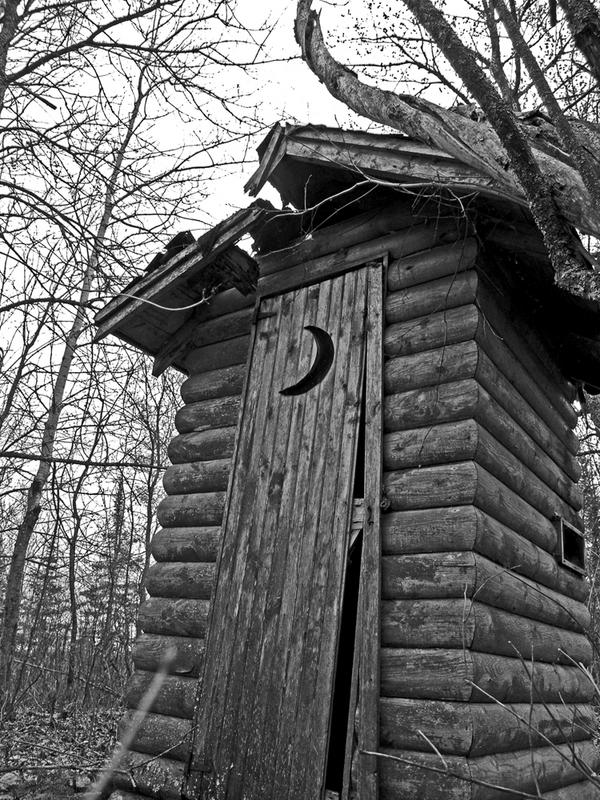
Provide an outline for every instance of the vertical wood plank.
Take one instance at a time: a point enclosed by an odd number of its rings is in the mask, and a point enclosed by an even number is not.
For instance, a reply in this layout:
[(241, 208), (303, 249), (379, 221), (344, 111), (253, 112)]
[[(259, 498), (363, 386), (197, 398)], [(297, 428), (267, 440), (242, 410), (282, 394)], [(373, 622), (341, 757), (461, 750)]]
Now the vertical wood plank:
[(359, 800), (377, 800), (378, 794), (377, 757), (361, 754), (361, 751), (377, 751), (379, 744), (379, 681), (381, 566), (380, 506), (382, 487), (382, 448), (383, 428), (382, 409), (383, 387), (383, 295), (387, 265), (387, 257), (382, 264), (368, 265), (367, 328), (365, 399), (365, 516), (363, 534), (363, 550), (361, 570), (361, 612), (359, 686)]

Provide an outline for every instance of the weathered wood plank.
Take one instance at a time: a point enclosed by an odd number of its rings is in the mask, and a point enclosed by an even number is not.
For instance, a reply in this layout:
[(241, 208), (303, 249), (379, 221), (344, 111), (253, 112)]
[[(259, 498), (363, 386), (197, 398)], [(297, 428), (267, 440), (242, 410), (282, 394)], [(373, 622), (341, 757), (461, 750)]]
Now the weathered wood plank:
[[(195, 703), (195, 695), (197, 687), (197, 681), (194, 677), (178, 676), (167, 676), (164, 680), (152, 705), (151, 712), (155, 714), (171, 716), (191, 720), (193, 716)], [(153, 672), (146, 672), (136, 671), (131, 677), (128, 682), (125, 702), (128, 708), (137, 709), (145, 693), (149, 688), (152, 681), (155, 676)]]
[(473, 339), (419, 352), (388, 358), (385, 364), (384, 385), (386, 394), (398, 394), (411, 390), (476, 377), (480, 349)]
[(478, 251), (478, 242), (473, 238), (466, 238), (450, 244), (446, 244), (406, 257), (392, 261), (388, 269), (387, 288), (390, 293), (412, 286), (429, 282), (450, 275), (454, 275), (472, 268)]
[(230, 427), (179, 435), (172, 439), (168, 447), (168, 457), (175, 464), (179, 464), (200, 461), (210, 461), (228, 458), (232, 457), (235, 438), (236, 428)]
[(176, 495), (193, 494), (209, 492), (221, 492), (227, 490), (231, 460), (229, 458), (207, 461), (199, 461), (188, 463), (172, 465), (166, 469), (163, 478), (163, 487), (168, 495)]
[(210, 599), (214, 585), (215, 575), (215, 564), (204, 563), (166, 562), (151, 565), (146, 574), (145, 583), (146, 589), (151, 597)]
[(351, 246), (346, 249), (336, 250), (329, 255), (303, 262), (276, 273), (259, 278), (257, 294), (264, 297), (284, 292), (300, 286), (305, 286), (326, 279), (330, 279), (369, 262), (383, 258), (388, 252), (393, 259), (429, 248), (440, 242), (455, 240), (459, 234), (454, 221), (442, 220), (433, 225), (425, 224), (373, 239)]
[[(472, 796), (471, 786), (468, 779), (470, 775), (466, 757), (445, 756), (445, 767), (438, 755), (432, 752), (402, 751), (381, 747), (380, 751), (384, 754), (379, 759), (381, 797), (387, 800), (436, 800), (471, 800)], [(383, 757), (386, 753), (402, 759), (402, 763)]]
[[(373, 751), (379, 747), (380, 641), (381, 548), (380, 502), (382, 494), (383, 464), (382, 449), (383, 427), (383, 312), (385, 272), (387, 264), (370, 266), (368, 270), (367, 326), (366, 330), (367, 338), (365, 371), (364, 518), (360, 594), (361, 604), (360, 621), (361, 631), (369, 631), (367, 636), (359, 632), (358, 713), (358, 751)], [(377, 800), (379, 795), (378, 782), (378, 764), (375, 756), (359, 756), (359, 795), (362, 800)], [(355, 724), (350, 713), (350, 724)]]
[(240, 397), (236, 396), (217, 398), (198, 401), (184, 406), (177, 411), (175, 417), (176, 430), (181, 434), (196, 431), (235, 426), (237, 422), (240, 405)]
[(500, 704), (462, 703), (417, 699), (383, 698), (380, 703), (381, 725), (381, 741), (383, 746), (401, 749), (425, 750), (428, 746), (422, 733), (441, 753), (474, 757), (548, 746), (552, 743), (574, 742), (589, 738), (594, 718), (592, 707), (588, 705), (544, 704)]
[(148, 634), (158, 634), (166, 636), (177, 636), (204, 637), (206, 633), (209, 608), (209, 602), (204, 600), (187, 599), (150, 598), (141, 604), (138, 616), (138, 621), (143, 631)]
[(220, 541), (220, 526), (211, 527), (192, 527), (161, 529), (154, 535), (151, 544), (151, 552), (155, 560), (160, 562), (171, 561), (196, 562), (216, 562)]
[(445, 310), (474, 303), (477, 295), (478, 283), (478, 277), (475, 269), (430, 281), (426, 283), (389, 293), (385, 302), (385, 316), (388, 324), (403, 322)]
[(461, 649), (407, 648), (395, 649), (386, 647), (381, 650), (381, 676), (382, 696), (461, 701), (523, 703), (542, 698), (549, 703), (591, 703), (596, 689), (585, 673), (576, 666), (522, 661), (516, 658)]
[(145, 796), (161, 800), (181, 800), (181, 790), (184, 774), (185, 765), (181, 762), (166, 758), (149, 758), (148, 754), (129, 751), (121, 758), (119, 766), (120, 771), (116, 773), (113, 780), (114, 784), (126, 789), (133, 789)]
[(194, 347), (202, 347), (220, 342), (224, 342), (235, 337), (249, 334), (252, 322), (254, 298), (251, 294), (248, 298), (250, 307), (228, 313), (210, 320), (206, 320), (195, 326), (190, 338), (190, 344)]
[(585, 636), (464, 599), (434, 599), (430, 600), (414, 600), (384, 601), (382, 605), (382, 641), (384, 646), (396, 647), (471, 648), (479, 651), (514, 657), (520, 655), (526, 660), (533, 656), (536, 660), (553, 663), (572, 664), (572, 659), (589, 665), (591, 658), (591, 645)]
[(181, 386), (181, 397), (186, 404), (214, 398), (230, 396), (241, 395), (245, 371), (245, 364), (239, 364), (228, 367), (220, 368), (213, 371), (196, 374), (189, 377)]
[(543, 796), (544, 800), (584, 800), (600, 800), (600, 785), (595, 785), (590, 781), (586, 781), (585, 783), (581, 782), (573, 783), (567, 786), (547, 792)]
[(160, 524), (165, 527), (215, 526), (221, 523), (225, 501), (225, 491), (220, 492), (200, 493), (167, 496), (159, 504), (157, 511), (157, 517)]
[(311, 260), (394, 231), (399, 231), (422, 222), (415, 218), (414, 212), (405, 201), (381, 208), (375, 208), (353, 218), (315, 230), (311, 230), (310, 235), (292, 243), (283, 250), (265, 254), (257, 258), (261, 276), (270, 275), (307, 260)]
[(175, 648), (174, 656), (169, 665), (169, 674), (193, 677), (197, 677), (204, 657), (204, 640), (187, 636), (165, 635), (148, 634), (138, 636), (134, 645), (132, 657), (136, 669), (143, 671), (156, 672), (160, 667), (167, 649)]
[(518, 614), (562, 628), (583, 633), (591, 621), (586, 606), (501, 567), (481, 555), (465, 552), (449, 553), (384, 556), (382, 567), (382, 595), (384, 599), (463, 597), (476, 598), (478, 602)]
[(215, 371), (217, 369), (245, 363), (249, 348), (250, 338), (247, 334), (226, 341), (197, 348), (186, 354), (183, 363), (187, 371), (191, 374), (195, 374)]
[(385, 514), (382, 519), (383, 533), (383, 551), (387, 554), (432, 553), (457, 550), (463, 550), (479, 552), (505, 568), (511, 567), (520, 574), (581, 602), (587, 602), (589, 590), (586, 582), (583, 578), (560, 567), (553, 556), (528, 540), (473, 506), (455, 506), (446, 508), (433, 508)]
[(457, 343), (472, 340), (480, 323), (480, 312), (474, 304), (442, 311), (405, 322), (386, 325), (384, 336), (384, 354), (389, 357), (397, 354), (406, 355)]

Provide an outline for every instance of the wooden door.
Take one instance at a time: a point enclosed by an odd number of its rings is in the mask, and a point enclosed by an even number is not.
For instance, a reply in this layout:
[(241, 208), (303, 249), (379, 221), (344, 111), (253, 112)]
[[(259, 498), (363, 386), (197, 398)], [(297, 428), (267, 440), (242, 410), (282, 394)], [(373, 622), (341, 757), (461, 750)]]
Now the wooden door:
[[(188, 796), (218, 800), (317, 800), (322, 797), (338, 631), (350, 522), (355, 461), (365, 357), (368, 267), (260, 302), (223, 526), (223, 538), (198, 705)], [(310, 371), (315, 358), (315, 337), (330, 336), (334, 356), (328, 371), (326, 346), (320, 348), (321, 365)], [(296, 393), (281, 392), (315, 371), (312, 389), (300, 384)]]

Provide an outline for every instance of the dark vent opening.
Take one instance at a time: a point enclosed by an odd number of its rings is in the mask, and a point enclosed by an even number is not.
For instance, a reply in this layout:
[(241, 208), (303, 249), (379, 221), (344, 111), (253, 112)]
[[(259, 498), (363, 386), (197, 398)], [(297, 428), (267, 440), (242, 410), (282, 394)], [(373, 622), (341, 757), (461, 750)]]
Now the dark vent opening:
[(565, 566), (581, 574), (585, 574), (585, 542), (583, 533), (562, 519), (560, 519), (559, 540), (559, 560)]

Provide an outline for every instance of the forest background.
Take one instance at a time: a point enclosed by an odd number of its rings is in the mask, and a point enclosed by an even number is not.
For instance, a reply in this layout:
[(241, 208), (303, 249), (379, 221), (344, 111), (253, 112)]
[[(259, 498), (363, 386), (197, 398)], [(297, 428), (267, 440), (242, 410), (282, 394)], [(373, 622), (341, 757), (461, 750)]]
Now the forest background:
[[(255, 148), (276, 121), (380, 129), (373, 121), (358, 117), (329, 95), (302, 61), (292, 32), (297, 2), (270, 0), (253, 9), (241, 0), (116, 0), (5, 0), (0, 25), (0, 587), (0, 793), (54, 797), (61, 791), (83, 789), (112, 742), (131, 663), (138, 605), (144, 598), (144, 574), (150, 562), (149, 543), (157, 525), (155, 516), (181, 378), (176, 372), (153, 378), (149, 359), (119, 340), (94, 341), (93, 315), (135, 277), (178, 231), (189, 230), (196, 236), (249, 201), (240, 190), (255, 165)], [(401, 1), (343, 0), (321, 4), (327, 42), (336, 57), (372, 84), (450, 107), (470, 107), (472, 96)], [(574, 42), (560, 8), (547, 0), (524, 0), (507, 5), (566, 114), (599, 123), (599, 84)], [(542, 108), (539, 92), (496, 15), (492, 0), (450, 0), (437, 3), (519, 119)], [(600, 416), (597, 400), (586, 399), (580, 432), (594, 643), (599, 643), (600, 619), (596, 575), (600, 542), (597, 426)]]

